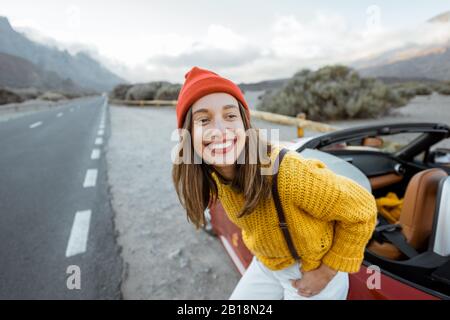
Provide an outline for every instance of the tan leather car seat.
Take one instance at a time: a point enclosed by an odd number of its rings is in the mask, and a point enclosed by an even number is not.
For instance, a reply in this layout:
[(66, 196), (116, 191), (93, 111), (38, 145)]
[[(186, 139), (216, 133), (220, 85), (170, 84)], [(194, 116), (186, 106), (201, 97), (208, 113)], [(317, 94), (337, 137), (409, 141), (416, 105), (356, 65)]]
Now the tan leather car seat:
[[(434, 218), (437, 191), (439, 183), (442, 179), (448, 176), (444, 170), (437, 168), (432, 168), (420, 172), (414, 175), (408, 185), (405, 193), (403, 206), (399, 221), (402, 228), (402, 232), (406, 239), (407, 243), (419, 252), (426, 249), (431, 232)], [(391, 259), (398, 260), (403, 258), (403, 254), (391, 243), (385, 242), (381, 243), (373, 239), (367, 249), (378, 255)]]

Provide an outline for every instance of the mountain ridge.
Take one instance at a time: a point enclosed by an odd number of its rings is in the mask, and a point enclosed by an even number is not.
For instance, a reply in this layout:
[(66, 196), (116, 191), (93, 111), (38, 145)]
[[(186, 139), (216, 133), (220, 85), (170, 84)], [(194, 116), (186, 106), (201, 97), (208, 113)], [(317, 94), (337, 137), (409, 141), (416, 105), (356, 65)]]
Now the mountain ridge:
[(14, 30), (6, 17), (0, 15), (0, 52), (25, 59), (47, 72), (54, 72), (62, 79), (70, 79), (79, 86), (100, 91), (108, 91), (117, 84), (127, 82), (110, 71), (99, 62), (91, 57), (86, 53), (82, 52), (72, 55), (66, 50), (62, 50), (32, 41), (23, 34)]

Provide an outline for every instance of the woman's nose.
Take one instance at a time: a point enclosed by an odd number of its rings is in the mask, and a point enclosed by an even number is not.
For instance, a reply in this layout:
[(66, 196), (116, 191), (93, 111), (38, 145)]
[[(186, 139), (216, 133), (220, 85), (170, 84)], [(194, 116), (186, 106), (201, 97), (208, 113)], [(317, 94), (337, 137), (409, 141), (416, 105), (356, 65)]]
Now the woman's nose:
[(211, 136), (211, 139), (216, 140), (223, 140), (225, 138), (226, 132), (224, 130), (220, 130), (217, 128), (215, 128)]
[(218, 130), (223, 131), (225, 130), (225, 124), (220, 118), (218, 119), (216, 118), (214, 122), (214, 128)]
[(225, 139), (226, 135), (229, 135), (230, 133), (230, 129), (226, 128), (225, 125), (221, 124), (219, 124), (212, 129), (211, 136), (212, 139), (222, 140)]

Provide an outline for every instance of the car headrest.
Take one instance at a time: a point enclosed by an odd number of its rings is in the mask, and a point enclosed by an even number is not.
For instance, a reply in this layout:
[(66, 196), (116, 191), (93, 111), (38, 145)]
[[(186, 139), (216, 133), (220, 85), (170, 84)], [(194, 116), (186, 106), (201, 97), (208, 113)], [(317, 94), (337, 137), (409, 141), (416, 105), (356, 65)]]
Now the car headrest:
[(414, 175), (410, 181), (407, 187), (404, 198), (403, 206), (399, 222), (402, 227), (402, 231), (410, 245), (416, 249), (420, 250), (425, 248), (432, 229), (434, 214), (436, 206), (436, 199), (439, 182), (449, 175), (443, 170), (438, 168), (432, 168), (420, 172)]

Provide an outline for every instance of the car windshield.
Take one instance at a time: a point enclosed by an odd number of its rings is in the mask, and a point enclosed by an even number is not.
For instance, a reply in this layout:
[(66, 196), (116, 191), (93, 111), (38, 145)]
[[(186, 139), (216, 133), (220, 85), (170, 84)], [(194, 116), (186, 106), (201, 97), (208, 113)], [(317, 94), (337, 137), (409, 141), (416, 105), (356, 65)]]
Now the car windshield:
[(369, 136), (362, 138), (353, 139), (342, 142), (335, 143), (322, 148), (320, 149), (326, 151), (341, 150), (360, 150), (375, 151), (393, 154), (397, 152), (402, 149), (423, 134), (422, 132), (407, 132), (381, 136)]
[(450, 149), (450, 138), (446, 138), (448, 139), (444, 139), (437, 143), (433, 145), (430, 149), (430, 151), (435, 151), (437, 149), (443, 148)]
[(447, 138), (431, 146), (429, 151), (431, 154), (431, 152), (435, 154), (434, 157), (433, 162), (437, 164), (442, 164), (448, 166), (450, 166), (450, 138)]

